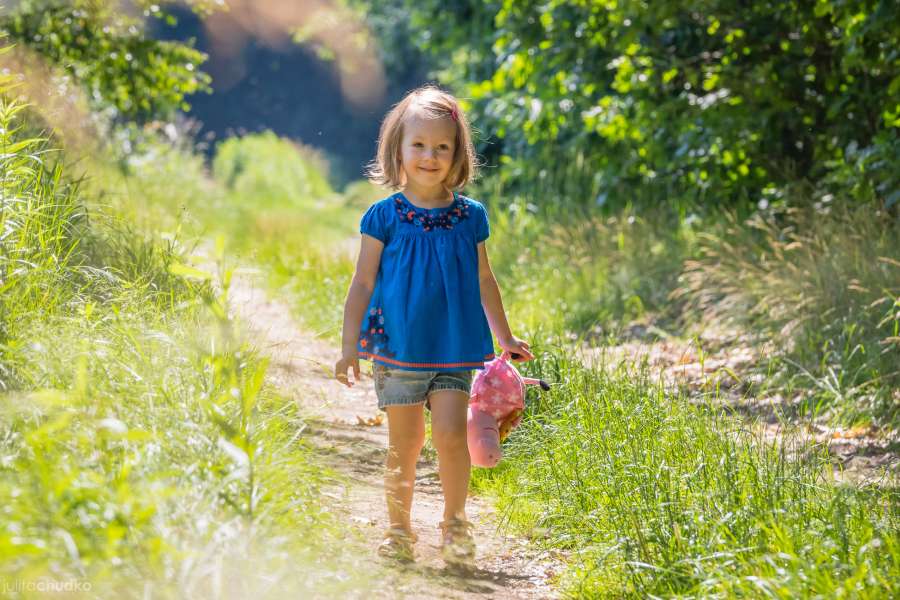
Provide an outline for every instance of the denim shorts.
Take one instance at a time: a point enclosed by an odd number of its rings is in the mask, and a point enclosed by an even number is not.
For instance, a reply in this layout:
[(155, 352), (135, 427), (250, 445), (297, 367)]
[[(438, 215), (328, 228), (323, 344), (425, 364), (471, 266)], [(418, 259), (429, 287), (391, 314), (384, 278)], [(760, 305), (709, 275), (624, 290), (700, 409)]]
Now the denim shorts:
[(473, 370), (461, 371), (414, 371), (391, 368), (375, 361), (373, 368), (373, 375), (378, 403), (378, 408), (384, 411), (388, 405), (410, 405), (422, 403), (430, 410), (430, 394), (437, 391), (446, 390), (460, 390), (469, 395), (473, 376)]

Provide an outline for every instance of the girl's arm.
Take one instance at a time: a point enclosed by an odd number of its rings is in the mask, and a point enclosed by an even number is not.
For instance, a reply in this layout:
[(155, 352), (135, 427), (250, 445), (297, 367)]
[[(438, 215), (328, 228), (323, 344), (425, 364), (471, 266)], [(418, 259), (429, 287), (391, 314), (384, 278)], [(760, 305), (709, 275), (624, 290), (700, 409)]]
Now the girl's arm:
[(360, 378), (357, 344), (361, 323), (373, 291), (380, 263), (381, 255), (384, 246), (382, 241), (362, 233), (360, 251), (355, 272), (345, 301), (342, 335), (342, 356), (335, 366), (335, 377), (349, 387), (352, 386), (347, 377), (347, 368), (353, 368), (355, 382)]
[(478, 247), (479, 279), (482, 305), (490, 327), (502, 349), (522, 355), (522, 360), (528, 360), (533, 359), (528, 343), (518, 339), (511, 332), (503, 306), (500, 291), (495, 277), (491, 269), (487, 253), (485, 242), (479, 242)]

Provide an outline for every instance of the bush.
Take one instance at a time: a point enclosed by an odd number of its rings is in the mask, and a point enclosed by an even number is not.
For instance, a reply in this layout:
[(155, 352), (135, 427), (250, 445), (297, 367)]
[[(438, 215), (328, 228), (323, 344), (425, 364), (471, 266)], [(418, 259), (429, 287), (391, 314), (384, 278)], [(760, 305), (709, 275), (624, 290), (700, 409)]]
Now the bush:
[(245, 205), (253, 205), (260, 209), (274, 206), (287, 207), (310, 207), (333, 193), (327, 180), (327, 163), (313, 150), (277, 136), (272, 131), (226, 140), (217, 146), (213, 166), (214, 175), (229, 190), (236, 201)]

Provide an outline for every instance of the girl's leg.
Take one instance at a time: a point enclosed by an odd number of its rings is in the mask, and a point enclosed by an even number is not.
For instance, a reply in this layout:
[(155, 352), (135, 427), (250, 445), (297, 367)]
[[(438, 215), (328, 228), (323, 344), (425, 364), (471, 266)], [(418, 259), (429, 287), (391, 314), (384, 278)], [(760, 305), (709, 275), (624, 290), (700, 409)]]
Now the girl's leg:
[(386, 406), (388, 419), (389, 443), (385, 477), (385, 489), (390, 523), (390, 527), (411, 531), (410, 516), (417, 459), (424, 444), (425, 425), (423, 404)]
[(466, 520), (465, 507), (469, 482), (471, 465), (467, 442), (467, 411), (469, 395), (461, 390), (442, 390), (433, 392), (430, 397), (430, 404), (432, 415), (432, 440), (438, 454), (439, 464), (439, 473), (445, 500), (444, 521), (455, 518)]

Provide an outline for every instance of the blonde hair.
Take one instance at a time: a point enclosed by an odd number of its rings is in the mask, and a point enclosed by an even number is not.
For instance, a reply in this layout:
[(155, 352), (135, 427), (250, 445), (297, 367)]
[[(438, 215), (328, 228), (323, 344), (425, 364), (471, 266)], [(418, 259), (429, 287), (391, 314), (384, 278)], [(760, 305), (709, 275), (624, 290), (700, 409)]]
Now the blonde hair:
[(412, 114), (421, 115), (428, 119), (451, 117), (456, 124), (455, 147), (451, 167), (444, 182), (450, 190), (461, 190), (475, 178), (478, 165), (469, 124), (455, 97), (433, 85), (429, 84), (418, 88), (409, 93), (388, 112), (381, 125), (375, 159), (368, 165), (366, 176), (372, 183), (395, 189), (402, 188), (401, 148), (405, 120)]

